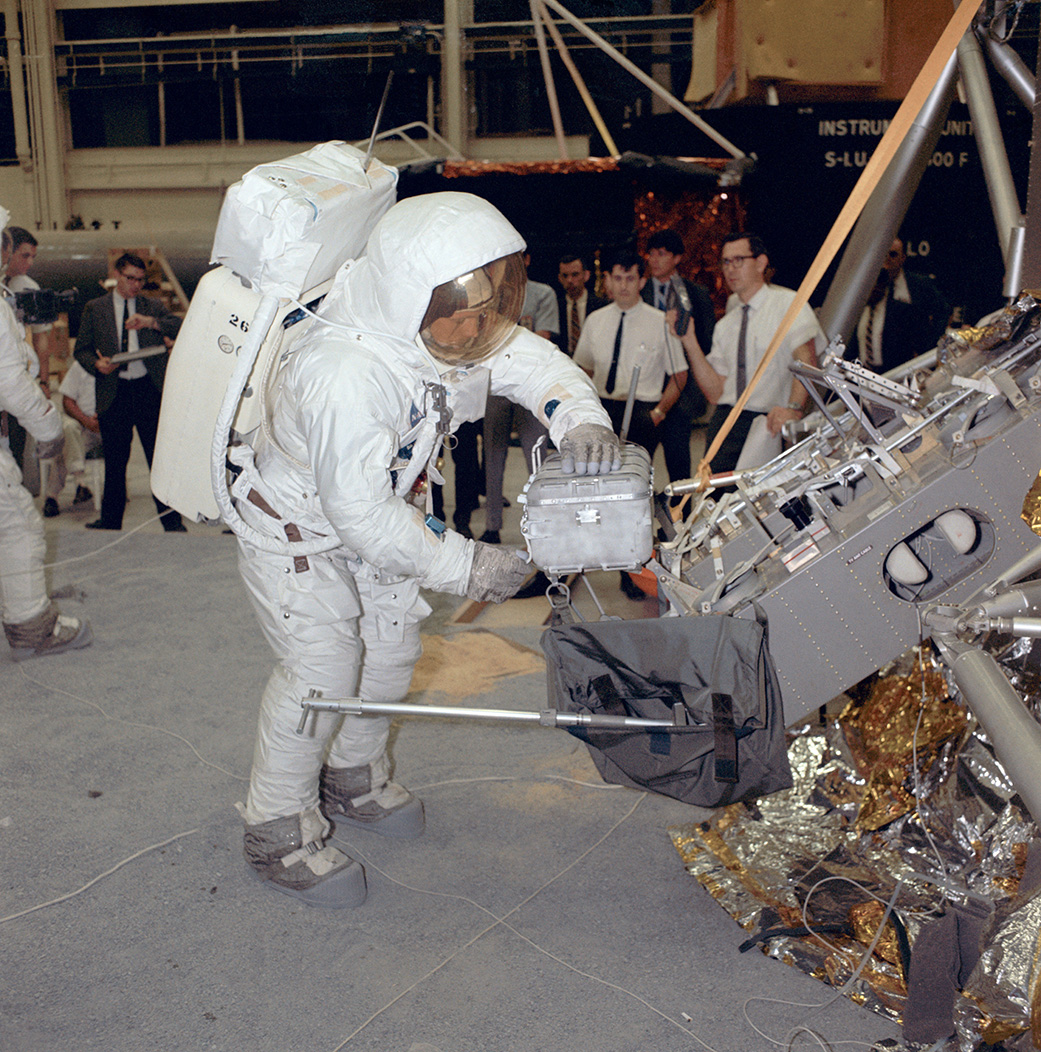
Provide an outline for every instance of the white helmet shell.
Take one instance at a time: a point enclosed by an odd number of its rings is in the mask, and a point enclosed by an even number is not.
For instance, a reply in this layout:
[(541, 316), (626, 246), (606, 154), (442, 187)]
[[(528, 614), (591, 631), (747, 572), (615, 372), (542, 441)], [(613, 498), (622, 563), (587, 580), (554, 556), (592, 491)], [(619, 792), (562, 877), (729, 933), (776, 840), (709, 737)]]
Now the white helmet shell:
[[(449, 191), (403, 199), (390, 208), (371, 233), (363, 257), (341, 273), (321, 313), (334, 321), (340, 321), (363, 330), (389, 335), (414, 344), (426, 319), (435, 290), (483, 270), (486, 275), (467, 283), (466, 304), (476, 303), (481, 281), (491, 281), (500, 292), (507, 291), (505, 258), (524, 252), (525, 241), (496, 207), (475, 195)], [(504, 272), (499, 280), (493, 277), (501, 263)]]

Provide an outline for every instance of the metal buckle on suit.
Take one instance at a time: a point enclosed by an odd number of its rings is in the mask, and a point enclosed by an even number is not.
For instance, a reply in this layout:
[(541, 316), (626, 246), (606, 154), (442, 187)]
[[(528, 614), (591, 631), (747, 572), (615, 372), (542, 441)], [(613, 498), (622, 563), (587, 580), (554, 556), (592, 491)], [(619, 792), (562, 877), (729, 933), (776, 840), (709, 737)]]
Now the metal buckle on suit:
[[(282, 517), (275, 511), (261, 494), (252, 487), (247, 496), (248, 500), (268, 516), (282, 522)], [(292, 543), (300, 543), (303, 539), (299, 527), (293, 523), (284, 523), (283, 528), (287, 539)], [(295, 573), (302, 573), (310, 570), (307, 556), (295, 556), (293, 560)]]

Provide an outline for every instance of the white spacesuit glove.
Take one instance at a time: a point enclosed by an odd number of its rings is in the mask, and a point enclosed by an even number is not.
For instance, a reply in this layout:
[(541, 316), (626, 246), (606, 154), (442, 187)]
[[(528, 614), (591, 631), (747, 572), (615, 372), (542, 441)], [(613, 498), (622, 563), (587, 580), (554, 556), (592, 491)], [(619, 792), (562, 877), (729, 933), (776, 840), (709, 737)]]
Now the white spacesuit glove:
[(560, 450), (562, 461), (562, 470), (565, 475), (576, 474), (603, 474), (621, 469), (621, 452), (619, 438), (608, 428), (598, 424), (584, 423), (571, 428), (561, 439)]
[(466, 596), (474, 601), (501, 602), (515, 595), (531, 572), (531, 568), (516, 552), (482, 542), (476, 542), (473, 559), (466, 589)]
[(65, 442), (64, 433), (56, 438), (48, 441), (37, 442), (36, 449), (38, 459), (43, 460), (51, 459), (58, 456), (63, 450)]

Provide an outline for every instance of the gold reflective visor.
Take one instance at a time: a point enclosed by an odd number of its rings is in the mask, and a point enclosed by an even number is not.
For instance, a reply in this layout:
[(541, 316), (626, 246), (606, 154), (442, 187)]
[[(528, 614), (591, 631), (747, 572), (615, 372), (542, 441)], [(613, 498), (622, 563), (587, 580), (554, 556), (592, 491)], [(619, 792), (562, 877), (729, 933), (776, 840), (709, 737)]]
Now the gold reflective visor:
[(521, 254), (516, 253), (493, 261), (435, 288), (420, 328), (420, 335), (426, 347), (435, 358), (447, 364), (457, 365), (477, 362), (495, 353), (511, 335), (520, 315), (526, 284), (526, 273)]

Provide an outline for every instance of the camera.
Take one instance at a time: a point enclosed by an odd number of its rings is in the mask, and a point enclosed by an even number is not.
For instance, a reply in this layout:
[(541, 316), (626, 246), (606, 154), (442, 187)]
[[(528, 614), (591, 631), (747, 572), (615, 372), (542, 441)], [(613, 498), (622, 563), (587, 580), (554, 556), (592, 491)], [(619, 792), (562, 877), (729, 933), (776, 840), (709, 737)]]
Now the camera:
[(682, 336), (685, 332), (691, 316), (692, 305), (688, 290), (679, 275), (673, 273), (666, 290), (666, 310), (677, 310), (675, 329), (677, 335)]
[(51, 323), (57, 319), (60, 312), (74, 302), (77, 294), (76, 288), (59, 293), (49, 289), (37, 289), (13, 293), (15, 313), (22, 323), (30, 325)]

